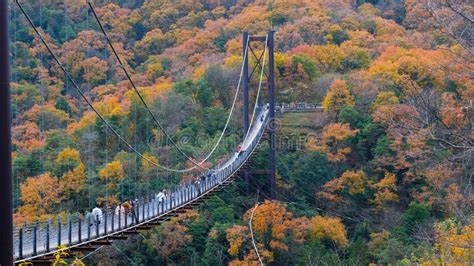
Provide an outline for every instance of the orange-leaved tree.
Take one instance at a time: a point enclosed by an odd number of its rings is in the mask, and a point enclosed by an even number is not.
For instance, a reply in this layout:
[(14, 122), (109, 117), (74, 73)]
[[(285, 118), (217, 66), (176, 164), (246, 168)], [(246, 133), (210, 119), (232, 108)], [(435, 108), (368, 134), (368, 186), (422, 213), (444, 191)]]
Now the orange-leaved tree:
[(263, 261), (269, 263), (275, 260), (274, 256), (275, 250), (284, 251), (288, 251), (288, 242), (285, 241), (285, 237), (291, 233), (293, 224), (291, 222), (293, 218), (293, 214), (287, 211), (285, 204), (278, 202), (268, 200), (258, 206), (256, 210), (252, 208), (247, 211), (244, 216), (245, 225), (235, 225), (231, 228), (227, 229), (227, 240), (229, 241), (230, 247), (228, 251), (230, 255), (237, 258), (230, 264), (237, 265), (244, 263), (254, 263), (258, 262), (258, 257), (253, 247), (249, 223), (252, 218), (252, 228), (256, 246)]
[(41, 132), (37, 124), (33, 122), (26, 121), (26, 122), (20, 125), (12, 127), (12, 144), (13, 144), (22, 150), (29, 151), (29, 152), (35, 149), (43, 147), (45, 144), (45, 136)]
[(336, 123), (331, 123), (324, 127), (321, 141), (317, 141), (315, 138), (311, 138), (308, 140), (307, 147), (310, 150), (319, 151), (326, 155), (331, 162), (337, 163), (346, 160), (346, 156), (351, 152), (351, 148), (347, 144), (347, 140), (356, 135), (359, 131), (351, 129), (350, 124)]
[(323, 191), (319, 192), (318, 195), (325, 198), (335, 201), (341, 201), (348, 197), (353, 197), (362, 195), (366, 193), (370, 188), (371, 182), (367, 175), (362, 170), (354, 171), (348, 170), (343, 173), (340, 177), (332, 180), (326, 183), (323, 187)]
[(195, 220), (199, 217), (199, 213), (195, 211), (188, 211), (154, 228), (151, 232), (147, 234), (146, 244), (157, 251), (164, 258), (172, 257), (176, 259), (187, 255), (182, 252), (184, 247), (192, 242), (192, 235), (187, 233), (188, 230), (187, 223), (191, 221)]
[(19, 224), (25, 222), (31, 222), (39, 220), (45, 220), (53, 217), (52, 214), (56, 207), (58, 207), (61, 201), (60, 195), (61, 189), (57, 178), (47, 173), (45, 173), (38, 176), (26, 178), (28, 179), (20, 185), (21, 200), (23, 204), (15, 214), (15, 223)]
[[(313, 239), (324, 242), (328, 241), (341, 247), (347, 246), (346, 232), (345, 228), (340, 219), (320, 216), (316, 216), (311, 219), (304, 216), (296, 217), (288, 211), (286, 205), (280, 202), (268, 200), (261, 204), (248, 210), (244, 216), (244, 224), (240, 225), (235, 225), (227, 230), (227, 238), (230, 246), (228, 251), (231, 256), (235, 258), (230, 264), (233, 265), (252, 265), (258, 263), (258, 257), (254, 245), (256, 246), (263, 263), (270, 263), (278, 259), (278, 254), (290, 252), (289, 250), (292, 245), (298, 245), (303, 243), (309, 239)], [(252, 241), (252, 231), (254, 236)]]

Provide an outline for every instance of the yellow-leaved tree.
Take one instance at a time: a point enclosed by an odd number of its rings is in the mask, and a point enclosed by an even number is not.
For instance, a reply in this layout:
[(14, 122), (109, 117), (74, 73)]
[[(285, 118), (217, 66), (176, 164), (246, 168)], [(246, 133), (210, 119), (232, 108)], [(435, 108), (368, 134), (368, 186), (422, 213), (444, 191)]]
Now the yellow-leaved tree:
[(319, 192), (318, 195), (333, 201), (341, 201), (345, 197), (349, 196), (349, 197), (361, 195), (367, 192), (368, 189), (370, 188), (371, 182), (363, 170), (353, 171), (348, 170), (343, 173), (340, 177), (332, 180), (326, 183), (323, 187), (323, 191)]
[(348, 244), (345, 227), (340, 218), (332, 217), (324, 217), (319, 215), (311, 218), (311, 236), (316, 239), (324, 241), (328, 241), (342, 247), (346, 247)]
[(435, 247), (438, 254), (437, 259), (429, 259), (429, 263), (444, 265), (465, 265), (466, 262), (472, 262), (474, 258), (474, 216), (467, 217), (467, 223), (462, 223), (454, 219), (449, 219), (435, 225), (436, 238)]
[(395, 94), (394, 92), (388, 91), (386, 92), (382, 92), (378, 93), (376, 98), (372, 104), (371, 109), (373, 110), (377, 110), (380, 106), (387, 105), (397, 104), (399, 103), (399, 99)]
[(355, 101), (345, 81), (340, 79), (333, 80), (333, 82), (324, 99), (322, 103), (322, 107), (323, 107), (325, 111), (332, 112), (337, 112), (341, 110), (345, 106), (355, 106)]
[(142, 172), (140, 174), (141, 177), (147, 179), (153, 176), (154, 175), (156, 175), (156, 168), (155, 166), (158, 162), (157, 157), (150, 154), (151, 153), (145, 152), (144, 151), (143, 156), (148, 159), (143, 159), (142, 157), (141, 164), (141, 168)]
[(396, 182), (397, 180), (395, 174), (386, 172), (383, 178), (377, 183), (372, 186), (376, 191), (373, 198), (370, 202), (375, 206), (375, 210), (378, 211), (385, 209), (388, 203), (396, 202), (400, 199), (396, 193), (397, 189)]
[(59, 177), (59, 181), (62, 192), (65, 198), (74, 198), (70, 196), (76, 195), (81, 192), (85, 185), (86, 176), (85, 171), (85, 165), (82, 163), (79, 152), (75, 149), (71, 148), (65, 148), (60, 152), (55, 160), (55, 164), (57, 168), (56, 173)]
[(125, 175), (122, 164), (119, 160), (114, 160), (103, 167), (99, 172), (99, 177), (105, 184), (105, 188), (108, 196), (103, 197), (98, 199), (99, 203), (103, 203), (109, 205), (113, 205), (118, 203), (118, 200), (116, 196), (117, 192), (118, 185), (125, 177)]
[(342, 68), (342, 62), (344, 58), (344, 54), (342, 49), (338, 46), (333, 44), (329, 44), (327, 45), (317, 46), (313, 46), (313, 50), (314, 50), (312, 58), (317, 62), (317, 66), (320, 72), (324, 73), (331, 72), (336, 72)]

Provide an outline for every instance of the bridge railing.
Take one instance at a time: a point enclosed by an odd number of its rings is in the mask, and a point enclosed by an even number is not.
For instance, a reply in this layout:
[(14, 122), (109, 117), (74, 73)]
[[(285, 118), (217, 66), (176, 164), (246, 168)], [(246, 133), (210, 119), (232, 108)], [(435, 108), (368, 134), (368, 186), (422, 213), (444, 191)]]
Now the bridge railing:
[(292, 112), (318, 112), (323, 110), (323, 107), (318, 103), (295, 102), (294, 102), (290, 103), (277, 103), (275, 106), (276, 112), (281, 115), (285, 113)]
[(220, 171), (215, 171), (211, 176), (198, 184), (185, 183), (175, 187), (171, 193), (161, 200), (153, 194), (140, 197), (135, 203), (134, 212), (127, 213), (121, 208), (104, 208), (101, 223), (96, 223), (91, 216), (88, 221), (80, 215), (70, 216), (64, 220), (60, 218), (54, 222), (50, 221), (17, 227), (14, 233), (15, 237), (15, 258), (18, 262), (26, 258), (32, 258), (52, 253), (60, 246), (73, 247), (99, 240), (113, 234), (119, 234), (129, 229), (161, 216), (200, 197), (218, 186), (232, 176), (246, 161), (256, 148), (265, 130), (269, 115), (265, 115), (258, 131), (254, 132), (256, 124), (252, 125), (254, 134), (249, 145), (236, 159), (224, 167), (215, 167)]

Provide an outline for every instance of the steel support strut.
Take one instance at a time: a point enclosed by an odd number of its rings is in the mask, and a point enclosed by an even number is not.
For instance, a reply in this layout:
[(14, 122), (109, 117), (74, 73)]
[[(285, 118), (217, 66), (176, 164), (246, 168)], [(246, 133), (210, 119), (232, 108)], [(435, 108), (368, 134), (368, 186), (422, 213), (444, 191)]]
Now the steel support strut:
[(274, 65), (274, 32), (272, 29), (268, 34), (268, 39), (269, 61), (268, 67), (269, 69), (268, 81), (269, 95), (269, 140), (270, 152), (269, 156), (270, 162), (270, 173), (269, 177), (270, 187), (270, 195), (272, 199), (276, 199), (276, 182), (275, 178), (276, 172), (276, 132), (275, 109), (275, 88)]
[[(259, 58), (254, 52), (251, 47), (251, 42), (263, 42), (267, 41), (267, 47), (269, 55), (268, 58), (268, 73), (263, 72), (267, 78), (269, 109), (269, 137), (270, 153), (269, 155), (270, 167), (268, 171), (270, 196), (274, 200), (276, 196), (276, 183), (275, 179), (276, 167), (276, 133), (275, 110), (275, 87), (274, 64), (274, 31), (269, 31), (267, 36), (254, 36), (250, 35), (246, 32), (243, 32), (243, 50), (244, 56), (248, 44), (248, 49), (251, 53), (247, 52), (247, 55), (250, 54), (255, 58), (256, 64), (262, 66), (261, 57), (262, 59), (263, 53)], [(243, 120), (244, 138), (249, 127), (249, 84), (252, 73), (249, 73), (248, 60), (248, 56), (244, 58), (243, 79)], [(246, 191), (249, 192), (251, 174), (249, 169), (245, 168), (243, 171), (245, 181), (247, 185)]]
[[(242, 85), (243, 89), (242, 93), (243, 99), (243, 138), (245, 138), (249, 127), (249, 80), (248, 49), (248, 45), (250, 44), (248, 32), (243, 32), (243, 51), (242, 49), (243, 57), (243, 76)], [(246, 184), (246, 190), (247, 195), (250, 191), (250, 173), (248, 169), (244, 169), (243, 173), (244, 175), (244, 180)]]
[(248, 51), (247, 47), (250, 43), (248, 39), (249, 35), (248, 32), (243, 32), (243, 61), (244, 59), (243, 66), (242, 94), (243, 98), (243, 137), (245, 138), (247, 131), (249, 127), (249, 75), (248, 54), (249, 53), (245, 51)]
[(0, 3), (0, 198), (0, 212), (1, 216), (0, 221), (0, 265), (13, 265), (13, 246), (12, 199), (12, 182), (11, 159), (11, 115), (10, 110), (9, 59), (8, 12), (8, 0), (1, 0)]

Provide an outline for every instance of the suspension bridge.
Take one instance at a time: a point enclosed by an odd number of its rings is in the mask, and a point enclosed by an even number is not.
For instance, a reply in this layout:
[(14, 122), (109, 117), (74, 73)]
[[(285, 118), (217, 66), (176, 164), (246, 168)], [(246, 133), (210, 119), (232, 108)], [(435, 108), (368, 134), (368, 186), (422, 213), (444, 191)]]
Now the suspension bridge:
[[(48, 263), (54, 260), (54, 254), (63, 247), (67, 248), (69, 254), (89, 252), (111, 244), (114, 241), (123, 240), (143, 230), (147, 230), (179, 214), (195, 207), (223, 189), (237, 177), (242, 176), (247, 183), (251, 180), (249, 163), (261, 140), (269, 140), (269, 169), (260, 170), (269, 176), (268, 185), (271, 197), (275, 198), (275, 144), (276, 140), (275, 129), (275, 109), (274, 50), (274, 32), (270, 31), (265, 35), (251, 35), (244, 31), (242, 41), (242, 60), (239, 79), (225, 125), (209, 153), (199, 162), (183, 151), (166, 131), (141, 94), (122, 60), (116, 50), (92, 4), (88, 2), (89, 7), (110, 49), (138, 97), (156, 126), (161, 131), (176, 150), (194, 165), (184, 169), (177, 169), (162, 165), (142, 154), (133, 144), (128, 142), (100, 111), (95, 108), (88, 96), (75, 81), (66, 67), (43, 36), (20, 2), (16, 0), (17, 6), (51, 56), (53, 62), (58, 66), (86, 104), (122, 144), (129, 150), (158, 169), (178, 173), (186, 173), (198, 169), (205, 178), (199, 183), (182, 183), (174, 188), (170, 194), (163, 198), (156, 197), (157, 191), (139, 196), (134, 203), (133, 215), (124, 213), (116, 206), (104, 206), (101, 222), (97, 224), (98, 217), (70, 216), (65, 220), (60, 217), (42, 223), (26, 224), (17, 228), (13, 228), (11, 215), (2, 216), (0, 227), (0, 234), (5, 237), (0, 240), (0, 265), (18, 264), (23, 262)], [(0, 99), (1, 134), (0, 151), (1, 176), (0, 193), (6, 200), (1, 202), (0, 209), (4, 213), (11, 213), (12, 207), (11, 174), (11, 162), (9, 72), (8, 60), (3, 60), (0, 69), (0, 81), (5, 90), (1, 90)], [(243, 131), (240, 149), (229, 157), (225, 161), (211, 167), (204, 166), (221, 142), (229, 126), (232, 115), (236, 112), (238, 98), (241, 97), (243, 118)], [(1, 19), (0, 38), (0, 49), (4, 58), (8, 58), (7, 10), (6, 1), (2, 1), (0, 8)], [(253, 74), (259, 75), (252, 112), (250, 106), (249, 91)], [(255, 42), (263, 44), (264, 48), (259, 55), (251, 45)], [(263, 86), (268, 89), (268, 99), (262, 100), (260, 96)], [(254, 58), (254, 67), (249, 65), (249, 56)], [(291, 108), (286, 109), (297, 111), (299, 107)], [(316, 109), (315, 105), (308, 108)]]
[(15, 232), (15, 264), (24, 261), (29, 261), (35, 263), (49, 263), (54, 259), (54, 255), (60, 246), (66, 246), (69, 252), (89, 252), (106, 245), (111, 245), (112, 241), (123, 240), (143, 230), (148, 230), (172, 217), (195, 207), (200, 203), (221, 190), (242, 173), (242, 169), (247, 166), (252, 155), (264, 135), (269, 116), (269, 109), (263, 107), (259, 114), (260, 119), (253, 124), (248, 137), (243, 141), (241, 153), (236, 153), (228, 160), (212, 169), (212, 174), (199, 184), (183, 184), (175, 188), (171, 194), (162, 199), (149, 195), (145, 195), (136, 202), (136, 217), (125, 214), (112, 206), (106, 209), (102, 215), (102, 223), (96, 223), (94, 218), (77, 217), (77, 220), (68, 219), (66, 224), (62, 225), (60, 217), (54, 225), (49, 222), (41, 225), (37, 224), (32, 226), (22, 227)]

